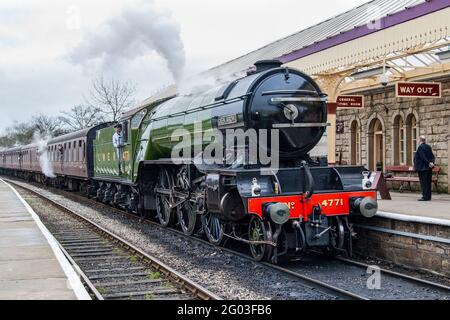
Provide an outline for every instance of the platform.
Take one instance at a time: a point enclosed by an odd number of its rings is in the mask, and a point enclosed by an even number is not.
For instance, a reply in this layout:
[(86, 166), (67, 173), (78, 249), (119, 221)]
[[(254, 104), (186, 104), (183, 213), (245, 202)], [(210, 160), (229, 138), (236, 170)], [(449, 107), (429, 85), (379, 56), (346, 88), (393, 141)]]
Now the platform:
[(415, 217), (423, 222), (427, 219), (430, 223), (435, 222), (439, 222), (439, 220), (447, 220), (450, 227), (450, 194), (433, 194), (433, 200), (429, 202), (422, 202), (416, 201), (422, 196), (417, 193), (405, 193), (391, 192), (392, 200), (378, 200), (379, 206), (379, 215), (383, 216), (390, 213), (410, 216)]
[(90, 298), (74, 270), (63, 254), (55, 240), (39, 219), (37, 215), (12, 187), (0, 179), (0, 300), (86, 300)]

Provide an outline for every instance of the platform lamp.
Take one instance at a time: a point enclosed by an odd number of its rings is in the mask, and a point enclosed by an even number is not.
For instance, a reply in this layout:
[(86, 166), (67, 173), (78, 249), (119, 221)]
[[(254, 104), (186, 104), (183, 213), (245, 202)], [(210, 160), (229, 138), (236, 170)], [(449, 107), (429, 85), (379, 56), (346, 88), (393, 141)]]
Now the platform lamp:
[(352, 77), (357, 80), (368, 78), (375, 76), (379, 76), (386, 75), (386, 72), (391, 68), (388, 66), (384, 65), (382, 66), (373, 68), (361, 71), (356, 72), (350, 75), (350, 77)]

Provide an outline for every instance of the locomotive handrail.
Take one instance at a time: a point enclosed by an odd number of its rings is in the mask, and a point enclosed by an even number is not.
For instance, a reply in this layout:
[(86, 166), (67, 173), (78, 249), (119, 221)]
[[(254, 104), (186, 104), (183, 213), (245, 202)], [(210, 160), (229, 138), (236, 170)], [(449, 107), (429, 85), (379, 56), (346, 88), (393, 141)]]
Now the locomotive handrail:
[(294, 127), (301, 128), (308, 128), (323, 127), (327, 127), (331, 125), (330, 123), (287, 123), (283, 124), (273, 124), (272, 127), (275, 128), (290, 128)]
[(305, 170), (306, 175), (305, 175), (307, 182), (308, 191), (306, 193), (306, 200), (308, 200), (313, 196), (314, 192), (314, 179), (311, 172), (310, 168), (306, 162), (307, 161), (302, 161), (301, 168)]
[(312, 95), (316, 97), (320, 96), (319, 95), (316, 91), (306, 90), (275, 90), (273, 91), (268, 91), (262, 92), (262, 96), (270, 95), (287, 94), (307, 94)]
[(276, 98), (271, 98), (271, 102), (275, 103), (280, 102), (327, 102), (329, 98), (325, 97), (278, 97)]
[(247, 93), (247, 94), (227, 100), (206, 105), (197, 107), (193, 109), (186, 110), (186, 111), (175, 114), (168, 115), (156, 118), (152, 118), (148, 119), (148, 123), (150, 123), (154, 121), (158, 121), (167, 119), (175, 117), (189, 114), (214, 108), (224, 105), (232, 103), (243, 100), (248, 96), (252, 94), (253, 93)]

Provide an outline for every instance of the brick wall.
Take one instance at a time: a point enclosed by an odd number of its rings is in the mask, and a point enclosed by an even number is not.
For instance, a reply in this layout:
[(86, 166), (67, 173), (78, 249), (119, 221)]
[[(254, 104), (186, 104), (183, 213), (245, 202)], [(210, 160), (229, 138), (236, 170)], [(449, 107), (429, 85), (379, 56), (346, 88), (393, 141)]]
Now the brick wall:
[[(450, 276), (450, 244), (443, 243), (390, 234), (354, 227), (358, 234), (358, 238), (354, 243), (354, 252), (361, 255), (380, 259), (411, 268), (429, 270), (446, 276)], [(450, 227), (399, 221), (382, 218), (374, 218), (369, 221), (365, 220), (359, 222), (362, 224), (388, 229), (424, 235), (450, 239)]]
[(385, 165), (389, 166), (394, 164), (394, 152), (393, 148), (394, 122), (396, 115), (402, 115), (404, 122), (410, 114), (414, 114), (418, 121), (419, 135), (424, 135), (428, 137), (428, 142), (432, 147), (437, 158), (436, 163), (442, 167), (442, 169), (439, 180), (439, 187), (441, 192), (450, 192), (448, 169), (450, 138), (450, 76), (449, 77), (434, 80), (442, 83), (442, 98), (436, 99), (395, 98), (395, 90), (393, 86), (377, 90), (360, 92), (354, 94), (361, 94), (365, 96), (365, 108), (362, 110), (338, 110), (337, 119), (344, 121), (345, 127), (345, 133), (337, 135), (336, 148), (337, 154), (342, 153), (342, 159), (344, 163), (351, 163), (350, 153), (351, 145), (351, 124), (355, 119), (359, 122), (361, 129), (361, 160), (363, 165), (368, 166), (368, 133), (370, 121), (376, 117), (384, 124), (385, 150)]

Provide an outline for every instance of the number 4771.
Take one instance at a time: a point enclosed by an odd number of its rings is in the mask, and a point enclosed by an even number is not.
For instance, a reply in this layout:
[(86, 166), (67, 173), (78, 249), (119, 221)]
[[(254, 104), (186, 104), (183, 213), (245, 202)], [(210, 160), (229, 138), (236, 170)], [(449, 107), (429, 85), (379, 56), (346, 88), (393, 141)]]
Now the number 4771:
[(324, 207), (342, 206), (344, 205), (344, 200), (342, 199), (327, 199), (329, 200), (324, 200), (321, 205)]

